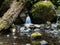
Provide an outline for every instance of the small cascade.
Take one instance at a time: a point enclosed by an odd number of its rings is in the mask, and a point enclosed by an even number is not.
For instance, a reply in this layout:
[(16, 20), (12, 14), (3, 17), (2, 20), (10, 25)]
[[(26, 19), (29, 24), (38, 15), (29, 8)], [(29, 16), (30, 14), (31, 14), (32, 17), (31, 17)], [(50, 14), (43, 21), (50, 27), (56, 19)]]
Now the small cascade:
[(32, 25), (31, 20), (29, 14), (27, 14), (26, 21), (25, 22), (25, 26), (28, 27), (31, 25)]
[(27, 15), (25, 24), (31, 24), (31, 20), (29, 15)]

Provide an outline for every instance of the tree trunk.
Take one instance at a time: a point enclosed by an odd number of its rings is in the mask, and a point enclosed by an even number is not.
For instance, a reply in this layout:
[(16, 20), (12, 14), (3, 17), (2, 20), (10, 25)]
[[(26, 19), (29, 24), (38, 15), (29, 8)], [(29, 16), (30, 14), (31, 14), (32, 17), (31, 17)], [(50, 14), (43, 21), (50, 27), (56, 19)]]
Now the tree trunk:
[(7, 11), (0, 20), (0, 30), (9, 28), (10, 26), (15, 20), (18, 16), (18, 15), (22, 10), (24, 7), (24, 2), (19, 2), (21, 3), (14, 1), (13, 0), (12, 6), (11, 4), (10, 9), (7, 10)]

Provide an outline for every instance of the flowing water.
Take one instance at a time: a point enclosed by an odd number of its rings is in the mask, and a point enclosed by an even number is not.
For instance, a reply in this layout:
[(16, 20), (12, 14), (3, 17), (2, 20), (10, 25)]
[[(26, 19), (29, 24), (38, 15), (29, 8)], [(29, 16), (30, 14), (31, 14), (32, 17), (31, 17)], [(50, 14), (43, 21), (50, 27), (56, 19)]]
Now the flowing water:
[(30, 14), (27, 14), (26, 21), (24, 25), (28, 28), (31, 24), (32, 25), (31, 19), (29, 15)]
[(27, 15), (25, 24), (31, 24), (31, 20), (29, 15)]

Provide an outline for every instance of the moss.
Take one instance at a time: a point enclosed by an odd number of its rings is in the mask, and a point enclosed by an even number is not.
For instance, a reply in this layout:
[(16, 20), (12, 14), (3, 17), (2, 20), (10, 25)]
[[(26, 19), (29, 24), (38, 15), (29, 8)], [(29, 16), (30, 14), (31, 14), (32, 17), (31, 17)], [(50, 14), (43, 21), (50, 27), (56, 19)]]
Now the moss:
[[(20, 8), (25, 6), (23, 5), (24, 3), (22, 5), (20, 4), (19, 6), (18, 2), (17, 2), (14, 0), (15, 2), (12, 3), (10, 8), (9, 9), (5, 14), (4, 12), (4, 15), (0, 21), (0, 31), (4, 29), (4, 30), (10, 27), (14, 21), (15, 21), (18, 16), (18, 15), (21, 11), (23, 8)], [(11, 10), (11, 9), (15, 9), (16, 10)], [(18, 5), (18, 6), (17, 7), (17, 5)], [(18, 10), (19, 9), (21, 10)]]
[(5, 29), (4, 27), (6, 27), (8, 23), (5, 21), (1, 21), (0, 24), (0, 30), (4, 28)]
[[(32, 15), (31, 15), (32, 20), (35, 20), (36, 21), (38, 20), (39, 23), (41, 22), (41, 19), (44, 22), (53, 20), (54, 16), (56, 16), (56, 12), (55, 11), (54, 5), (50, 1), (40, 1), (38, 2), (32, 6), (31, 13)], [(36, 20), (36, 19), (38, 19)], [(37, 23), (37, 22), (36, 23)]]

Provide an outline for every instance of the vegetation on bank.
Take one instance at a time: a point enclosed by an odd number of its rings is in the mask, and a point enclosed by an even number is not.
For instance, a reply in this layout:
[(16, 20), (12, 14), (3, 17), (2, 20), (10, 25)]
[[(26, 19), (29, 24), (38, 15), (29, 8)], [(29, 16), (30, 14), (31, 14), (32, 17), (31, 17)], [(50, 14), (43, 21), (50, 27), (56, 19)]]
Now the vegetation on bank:
[(38, 2), (32, 6), (31, 13), (32, 14), (31, 17), (33, 21), (35, 21), (40, 20), (37, 22), (41, 23), (42, 22), (43, 23), (44, 21), (44, 23), (48, 21), (52, 21), (54, 18), (55, 17), (57, 16), (56, 13), (54, 5), (49, 1), (40, 1)]

